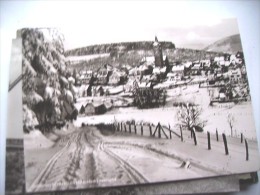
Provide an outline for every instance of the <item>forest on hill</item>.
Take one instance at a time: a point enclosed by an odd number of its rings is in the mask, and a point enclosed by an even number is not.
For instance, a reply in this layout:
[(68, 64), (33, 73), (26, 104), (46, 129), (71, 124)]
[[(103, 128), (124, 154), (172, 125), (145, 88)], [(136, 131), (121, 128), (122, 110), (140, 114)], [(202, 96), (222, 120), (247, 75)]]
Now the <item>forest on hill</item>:
[[(77, 70), (85, 69), (96, 70), (100, 67), (105, 64), (109, 64), (115, 67), (121, 68), (127, 65), (134, 67), (140, 65), (144, 57), (153, 56), (154, 54), (152, 48), (148, 50), (139, 49), (124, 51), (120, 51), (110, 52), (108, 56), (104, 56), (96, 57), (92, 59), (79, 61), (75, 63), (75, 62), (72, 63), (68, 62), (68, 69)], [(219, 52), (210, 52), (203, 50), (197, 50), (185, 48), (174, 48), (172, 49), (162, 49), (163, 55), (167, 56), (170, 63), (171, 64), (188, 61), (194, 61), (214, 58), (214, 57), (223, 54)]]
[[(119, 53), (122, 52), (126, 52), (132, 50), (152, 50), (153, 48), (153, 41), (141, 41), (137, 42), (123, 42), (119, 43), (101, 44), (93, 45), (79, 48), (68, 50), (65, 52), (65, 56), (77, 56), (88, 55), (99, 54), (115, 52)], [(161, 43), (162, 49), (175, 49), (175, 44), (171, 42), (167, 42), (163, 41), (159, 43)]]

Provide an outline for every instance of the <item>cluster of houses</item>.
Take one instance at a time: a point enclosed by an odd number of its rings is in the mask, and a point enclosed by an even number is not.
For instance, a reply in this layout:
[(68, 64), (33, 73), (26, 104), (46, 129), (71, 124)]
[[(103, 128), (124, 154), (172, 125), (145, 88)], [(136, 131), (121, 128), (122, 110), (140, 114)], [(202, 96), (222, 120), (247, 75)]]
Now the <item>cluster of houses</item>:
[(116, 67), (109, 64), (105, 64), (96, 71), (90, 70), (83, 70), (78, 73), (76, 80), (81, 84), (87, 86), (88, 90), (92, 89), (92, 93), (83, 92), (80, 96), (99, 96), (116, 94), (119, 92), (133, 92), (134, 88), (134, 82), (138, 83), (138, 88), (169, 88), (181, 85), (186, 85), (198, 83), (213, 86), (223, 85), (229, 83), (236, 85), (247, 82), (246, 71), (243, 54), (242, 52), (238, 52), (235, 54), (225, 54), (209, 59), (204, 59), (191, 62), (192, 61), (178, 62), (169, 62), (168, 57), (162, 53), (162, 48), (156, 36), (153, 46), (154, 56), (144, 56), (137, 66), (124, 65), (120, 67)]
[(157, 81), (159, 77), (160, 78), (164, 78), (169, 71), (169, 62), (167, 56), (162, 56), (162, 50), (157, 38), (155, 39), (154, 46), (154, 56), (148, 56), (143, 58), (138, 65), (133, 67), (128, 65), (122, 66), (119, 68), (114, 67), (109, 64), (105, 64), (102, 66), (95, 72), (91, 70), (85, 70), (81, 71), (78, 75), (78, 79), (81, 84), (86, 84), (86, 85), (90, 84), (92, 78), (94, 85), (109, 85), (113, 86), (125, 84), (130, 81), (138, 81), (138, 83), (153, 81)]

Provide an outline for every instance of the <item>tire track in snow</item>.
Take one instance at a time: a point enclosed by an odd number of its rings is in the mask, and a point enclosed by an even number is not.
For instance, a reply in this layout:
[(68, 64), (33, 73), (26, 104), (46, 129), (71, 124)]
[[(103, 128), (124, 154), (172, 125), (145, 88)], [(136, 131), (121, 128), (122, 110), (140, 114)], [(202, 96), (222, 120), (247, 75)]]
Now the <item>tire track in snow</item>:
[(69, 139), (68, 140), (64, 147), (59, 151), (55, 154), (54, 154), (40, 173), (35, 179), (28, 189), (28, 192), (34, 192), (39, 191), (40, 188), (42, 188), (48, 179), (49, 175), (50, 177), (51, 172), (53, 172), (53, 168), (57, 162), (60, 157), (65, 153), (66, 153), (72, 142), (72, 141), (75, 142), (78, 138), (81, 135), (79, 134), (73, 134), (73, 136)]
[(111, 157), (111, 158), (115, 159), (126, 172), (132, 180), (133, 181), (138, 184), (139, 183), (147, 183), (150, 181), (136, 169), (131, 165), (123, 159), (118, 155), (113, 152), (106, 147), (104, 147), (104, 143), (102, 141), (99, 148)]
[[(141, 173), (135, 168), (118, 155), (111, 151), (108, 147), (104, 147), (104, 143), (101, 138), (95, 135), (94, 136), (93, 130), (90, 134), (90, 136), (93, 138), (88, 140), (92, 140), (92, 145), (98, 150), (105, 152), (110, 158), (114, 159), (125, 172), (135, 184), (145, 183), (149, 183), (149, 180)], [(96, 148), (94, 145), (96, 145), (97, 144)]]

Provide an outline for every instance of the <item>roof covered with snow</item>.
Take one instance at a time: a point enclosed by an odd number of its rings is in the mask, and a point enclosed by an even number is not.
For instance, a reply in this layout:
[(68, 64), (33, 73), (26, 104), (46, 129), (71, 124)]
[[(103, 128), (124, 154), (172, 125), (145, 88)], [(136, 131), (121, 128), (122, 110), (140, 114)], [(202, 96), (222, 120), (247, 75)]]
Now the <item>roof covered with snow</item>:
[(180, 65), (178, 66), (173, 66), (172, 68), (172, 72), (183, 71), (184, 71), (184, 65)]

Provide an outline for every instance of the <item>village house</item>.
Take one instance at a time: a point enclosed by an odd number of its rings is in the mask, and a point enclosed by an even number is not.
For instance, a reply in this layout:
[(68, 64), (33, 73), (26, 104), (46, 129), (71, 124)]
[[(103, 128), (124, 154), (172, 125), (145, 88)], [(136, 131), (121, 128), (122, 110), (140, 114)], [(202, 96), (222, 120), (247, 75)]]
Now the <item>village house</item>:
[(90, 102), (86, 104), (85, 107), (84, 112), (82, 112), (86, 115), (104, 114), (107, 110), (105, 105), (103, 104), (105, 103), (100, 103), (94, 102), (96, 103), (92, 102)]
[[(141, 65), (151, 66), (156, 67), (155, 62), (155, 56), (147, 56), (143, 57), (141, 61)], [(169, 66), (169, 61), (167, 56), (165, 55), (163, 55), (162, 58), (162, 64), (161, 62), (162, 66), (160, 67)]]
[(155, 64), (155, 60), (154, 56), (147, 56), (149, 57), (146, 56), (141, 59), (141, 64), (145, 64), (149, 66), (150, 64), (150, 66), (154, 66)]
[(238, 52), (235, 54), (230, 55), (230, 60), (229, 58), (230, 64), (234, 65), (238, 65), (236, 64), (240, 65), (244, 63), (243, 53), (242, 52)]
[(245, 65), (246, 64), (242, 65), (241, 69), (240, 67), (241, 73), (241, 75), (244, 80), (247, 80), (247, 74)]
[(236, 53), (236, 58), (243, 60), (244, 59), (244, 55), (243, 52), (239, 51)]
[(97, 72), (95, 84), (97, 84), (104, 85), (108, 83), (110, 75), (112, 74), (113, 68), (111, 65), (107, 64), (106, 64), (102, 66), (97, 70)]
[(235, 54), (231, 54), (233, 55), (230, 55), (230, 60), (229, 60), (231, 64), (235, 64), (236, 63), (236, 59), (237, 59)]
[(151, 77), (151, 75), (144, 75), (141, 80), (141, 83), (144, 83), (142, 82), (146, 83), (150, 81)]
[(242, 78), (242, 76), (240, 68), (235, 68), (237, 69), (233, 69), (229, 70), (229, 78), (231, 82), (236, 83), (240, 82)]
[(89, 82), (93, 74), (94, 73), (90, 70), (86, 71), (82, 71), (80, 76), (79, 79), (80, 80), (82, 84), (89, 84)]
[(110, 77), (109, 76), (109, 80), (108, 84), (113, 85), (123, 84), (127, 79), (127, 75), (126, 72), (116, 69), (114, 69)]
[(99, 85), (100, 86), (93, 86), (92, 88), (92, 92), (93, 96), (98, 96), (99, 97), (100, 96), (104, 96), (105, 94), (105, 90), (103, 86)]
[[(93, 103), (91, 102), (90, 102), (85, 105), (85, 109), (80, 109), (82, 110), (82, 114), (84, 113), (85, 115), (94, 115), (95, 113), (95, 108)], [(84, 112), (83, 111), (84, 110)]]
[(129, 79), (132, 80), (138, 80), (139, 81), (141, 77), (141, 72), (138, 67), (135, 67), (129, 70)]
[(224, 66), (225, 64), (225, 57), (224, 56), (220, 56), (219, 59), (218, 63), (220, 66)]
[(138, 68), (140, 71), (142, 75), (148, 75), (152, 74), (153, 68), (153, 66), (144, 64), (139, 66), (138, 67)]
[(169, 72), (166, 76), (166, 82), (171, 82), (169, 83), (174, 82), (176, 81), (176, 79), (175, 74), (171, 72)]
[(211, 64), (210, 60), (201, 60), (200, 63), (203, 69), (206, 70), (210, 68)]
[(190, 71), (190, 75), (200, 75), (201, 73), (202, 67), (200, 63), (196, 63), (191, 67)]
[(154, 68), (152, 73), (158, 75), (164, 75), (166, 73), (167, 69), (167, 67), (156, 67)]
[(170, 73), (167, 74), (167, 81), (169, 78), (171, 82), (173, 80), (175, 81), (179, 81), (183, 79), (184, 77), (184, 72), (185, 66), (181, 64), (182, 65), (173, 66)]

